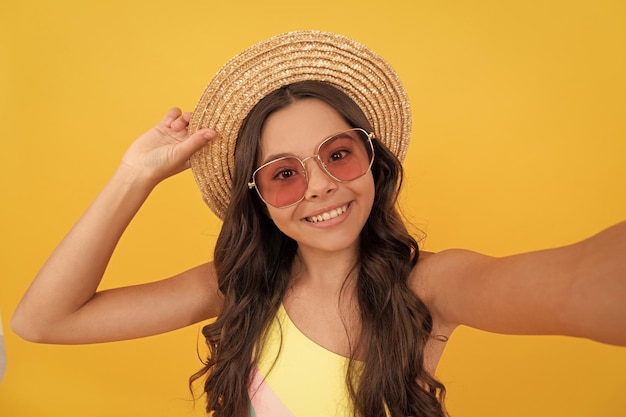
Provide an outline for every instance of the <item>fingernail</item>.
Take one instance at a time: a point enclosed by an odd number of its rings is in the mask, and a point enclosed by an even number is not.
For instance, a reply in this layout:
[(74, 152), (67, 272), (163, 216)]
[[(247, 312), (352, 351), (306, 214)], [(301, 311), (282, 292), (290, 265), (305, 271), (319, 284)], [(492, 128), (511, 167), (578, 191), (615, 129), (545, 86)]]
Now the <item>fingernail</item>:
[(213, 138), (217, 136), (217, 132), (213, 129), (209, 128), (208, 130), (204, 132), (203, 136), (208, 139), (209, 139)]

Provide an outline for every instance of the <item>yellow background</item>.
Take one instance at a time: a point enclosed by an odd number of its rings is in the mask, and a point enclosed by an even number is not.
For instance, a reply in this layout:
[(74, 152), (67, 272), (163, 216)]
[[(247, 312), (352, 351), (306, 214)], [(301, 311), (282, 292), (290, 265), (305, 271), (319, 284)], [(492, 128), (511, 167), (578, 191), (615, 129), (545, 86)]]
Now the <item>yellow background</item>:
[[(201, 416), (202, 402), (194, 410), (185, 379), (200, 366), (196, 354), (199, 326), (141, 340), (88, 346), (52, 346), (31, 344), (18, 339), (8, 328), (9, 317), (40, 265), (107, 180), (128, 144), (174, 105), (191, 110), (209, 79), (228, 58), (255, 42), (283, 31), (308, 28), (341, 32), (372, 47), (392, 63), (407, 86), (414, 113), (413, 140), (406, 163), (407, 179), (402, 201), (407, 216), (426, 233), (426, 250), (463, 247), (498, 255), (570, 243), (626, 218), (626, 7), (619, 0), (502, 2), (498, 1), (319, 0), (314, 2), (276, 1), (112, 1), (22, 0), (5, 2), (0, 13), (0, 119), (1, 123), (0, 174), (0, 303), (8, 357), (8, 370), (0, 386), (0, 415), (4, 417), (33, 416)], [(626, 409), (626, 349), (559, 337), (500, 336), (462, 328), (453, 336), (438, 373), (449, 389), (448, 407), (453, 416), (594, 416), (623, 414)], [(189, 172), (160, 185), (122, 239), (103, 285), (110, 287), (157, 279), (210, 259), (219, 223), (202, 203)]]

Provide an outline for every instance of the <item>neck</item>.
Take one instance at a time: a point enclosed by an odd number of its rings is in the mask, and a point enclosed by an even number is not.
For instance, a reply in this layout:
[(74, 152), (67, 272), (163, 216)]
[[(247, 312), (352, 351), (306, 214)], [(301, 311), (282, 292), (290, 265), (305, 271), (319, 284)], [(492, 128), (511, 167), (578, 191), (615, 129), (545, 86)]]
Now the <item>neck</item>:
[(358, 255), (354, 249), (342, 251), (327, 252), (308, 248), (299, 248), (294, 263), (293, 273), (294, 285), (301, 285), (323, 289), (327, 291), (335, 291), (341, 289), (345, 283), (350, 282), (355, 275)]

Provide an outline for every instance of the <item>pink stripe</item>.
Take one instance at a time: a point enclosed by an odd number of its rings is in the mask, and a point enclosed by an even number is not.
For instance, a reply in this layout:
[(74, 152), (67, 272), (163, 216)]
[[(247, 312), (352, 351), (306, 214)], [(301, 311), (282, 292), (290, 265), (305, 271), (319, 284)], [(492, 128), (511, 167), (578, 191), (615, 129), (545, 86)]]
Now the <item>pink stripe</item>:
[(254, 370), (254, 375), (249, 390), (249, 395), (253, 409), (257, 417), (295, 417), (287, 408), (264, 380), (258, 370)]

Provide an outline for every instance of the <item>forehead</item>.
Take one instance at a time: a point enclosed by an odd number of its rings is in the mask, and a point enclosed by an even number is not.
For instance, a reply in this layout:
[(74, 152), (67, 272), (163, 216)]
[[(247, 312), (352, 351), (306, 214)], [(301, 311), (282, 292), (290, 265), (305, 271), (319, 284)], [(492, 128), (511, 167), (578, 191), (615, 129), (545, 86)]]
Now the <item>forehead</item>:
[(304, 99), (295, 102), (287, 107), (275, 112), (268, 117), (261, 132), (261, 159), (265, 159), (269, 155), (279, 153), (291, 153), (297, 155), (307, 156), (313, 153), (321, 141), (337, 132), (351, 128), (351, 127), (336, 110), (325, 102), (315, 99)]

